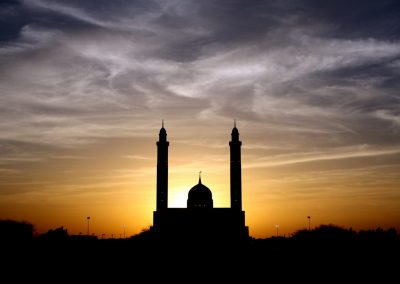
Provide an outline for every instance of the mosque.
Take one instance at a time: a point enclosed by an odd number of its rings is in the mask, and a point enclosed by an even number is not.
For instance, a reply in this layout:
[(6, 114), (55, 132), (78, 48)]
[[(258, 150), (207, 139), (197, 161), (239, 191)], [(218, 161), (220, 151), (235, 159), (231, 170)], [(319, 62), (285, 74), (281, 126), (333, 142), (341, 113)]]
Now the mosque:
[(179, 239), (190, 240), (194, 239), (211, 240), (229, 240), (234, 241), (246, 240), (249, 235), (247, 226), (245, 226), (245, 213), (242, 209), (242, 191), (241, 168), (241, 147), (242, 143), (239, 139), (239, 132), (235, 124), (231, 134), (230, 149), (230, 192), (231, 204), (230, 208), (214, 208), (211, 190), (202, 183), (200, 175), (198, 183), (188, 191), (187, 208), (168, 208), (168, 151), (169, 143), (167, 140), (167, 133), (163, 123), (159, 133), (159, 141), (157, 141), (157, 177), (156, 210), (153, 214), (153, 225), (151, 229), (159, 239)]

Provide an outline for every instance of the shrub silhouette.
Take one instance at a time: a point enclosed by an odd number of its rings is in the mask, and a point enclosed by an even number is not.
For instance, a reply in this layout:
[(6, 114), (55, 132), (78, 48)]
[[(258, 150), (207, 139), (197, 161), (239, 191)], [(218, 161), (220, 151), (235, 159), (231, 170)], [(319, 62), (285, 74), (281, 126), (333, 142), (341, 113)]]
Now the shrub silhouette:
[(46, 233), (43, 234), (39, 236), (40, 239), (47, 240), (67, 240), (69, 236), (66, 228), (65, 230), (61, 225), (61, 227), (55, 229), (51, 229)]
[(332, 224), (327, 225), (322, 225), (312, 230), (305, 230), (307, 229), (300, 230), (294, 233), (293, 238), (298, 240), (329, 241), (346, 241), (354, 239), (357, 235), (356, 232), (351, 229), (346, 229)]

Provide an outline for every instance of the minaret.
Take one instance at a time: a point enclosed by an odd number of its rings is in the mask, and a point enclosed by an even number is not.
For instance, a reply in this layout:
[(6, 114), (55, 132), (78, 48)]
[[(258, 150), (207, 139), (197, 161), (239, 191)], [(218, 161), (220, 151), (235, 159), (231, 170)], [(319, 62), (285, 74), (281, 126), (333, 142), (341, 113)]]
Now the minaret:
[(159, 140), (156, 144), (158, 149), (157, 154), (157, 204), (156, 211), (167, 209), (168, 207), (168, 151), (169, 143), (167, 140), (167, 135), (166, 131), (164, 127), (164, 121), (162, 121), (162, 127), (159, 133)]
[(230, 148), (230, 184), (231, 204), (231, 208), (237, 210), (242, 211), (242, 196), (241, 189), (242, 185), (241, 176), (241, 147), (242, 143), (239, 139), (239, 133), (236, 127), (236, 119), (234, 122), (234, 127), (231, 134), (231, 141), (229, 142)]

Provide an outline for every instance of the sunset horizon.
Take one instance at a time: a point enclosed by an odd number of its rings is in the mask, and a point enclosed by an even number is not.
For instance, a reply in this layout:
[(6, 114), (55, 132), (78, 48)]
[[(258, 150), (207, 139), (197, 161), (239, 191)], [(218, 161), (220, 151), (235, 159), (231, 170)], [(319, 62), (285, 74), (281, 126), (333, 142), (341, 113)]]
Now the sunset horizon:
[(256, 238), (291, 235), (299, 230), (331, 224), (356, 231), (383, 228), (400, 230), (400, 29), (397, 19), (400, 7), (396, 1), (366, 3), (362, 1), (286, 1), (140, 1), (83, 1), (11, 0), (0, 3), (0, 157), (0, 220), (26, 221), (34, 225), (37, 235), (63, 226), (70, 235), (91, 234), (105, 238), (137, 235), (153, 226), (153, 213), (156, 209), (157, 171), (157, 144), (160, 128), (165, 127), (169, 141), (168, 208), (186, 208), (189, 190), (198, 183), (200, 170), (202, 183), (211, 189), (214, 208), (230, 208), (230, 148), (231, 132), (235, 124), (240, 134), (242, 207), (250, 236)]

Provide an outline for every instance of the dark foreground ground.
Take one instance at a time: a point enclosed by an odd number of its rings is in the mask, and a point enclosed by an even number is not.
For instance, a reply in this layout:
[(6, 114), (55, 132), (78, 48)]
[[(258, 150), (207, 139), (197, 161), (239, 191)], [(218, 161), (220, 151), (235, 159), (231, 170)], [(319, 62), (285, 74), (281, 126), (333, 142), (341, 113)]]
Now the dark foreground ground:
[(400, 272), (400, 242), (398, 238), (390, 239), (348, 239), (344, 240), (334, 239), (319, 240), (311, 239), (273, 238), (258, 240), (253, 239), (243, 243), (189, 241), (169, 242), (157, 242), (153, 240), (131, 239), (88, 240), (67, 238), (63, 240), (52, 240), (34, 239), (26, 241), (6, 242), (1, 243), (1, 273), (2, 279), (12, 279), (3, 283), (49, 282), (54, 283), (108, 283), (116, 283), (122, 281), (126, 283), (151, 283), (163, 281), (170, 283), (182, 282), (189, 283), (241, 282), (250, 283), (296, 282), (333, 283), (375, 283), (398, 283)]

